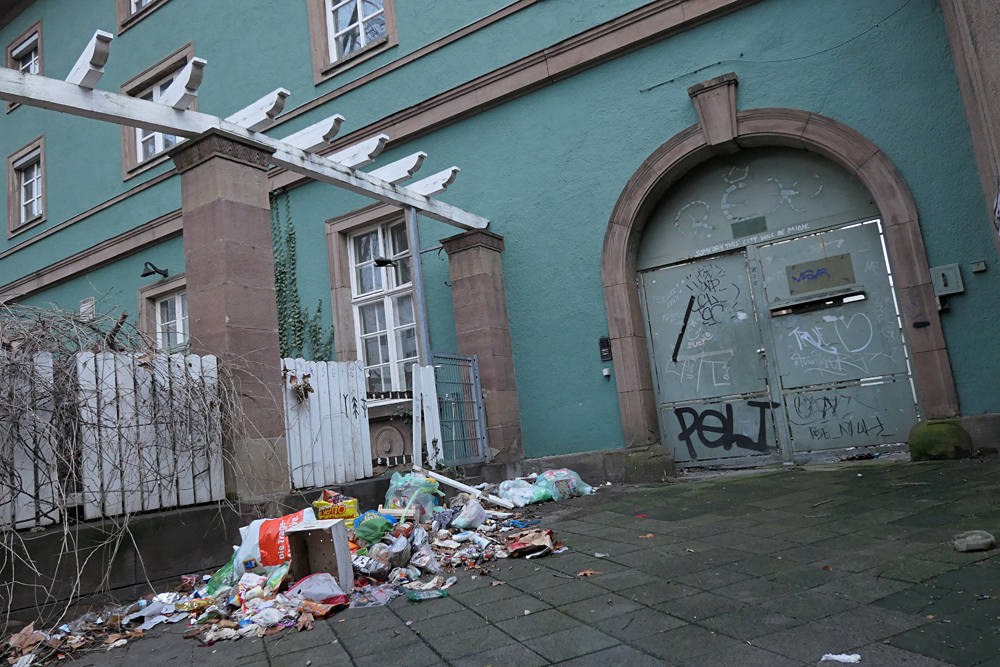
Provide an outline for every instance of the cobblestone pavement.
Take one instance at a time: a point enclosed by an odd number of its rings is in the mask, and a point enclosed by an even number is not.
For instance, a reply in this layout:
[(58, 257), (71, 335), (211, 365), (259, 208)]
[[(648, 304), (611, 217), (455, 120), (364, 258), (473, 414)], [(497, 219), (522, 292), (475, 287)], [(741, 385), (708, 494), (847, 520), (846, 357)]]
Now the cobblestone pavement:
[[(180, 636), (184, 628), (159, 629), (121, 650), (78, 658), (76, 665), (204, 665), (249, 667), (483, 665), (529, 667), (536, 665), (700, 665), (726, 667), (817, 665), (825, 653), (859, 653), (864, 666), (1000, 666), (1000, 552), (958, 553), (949, 542), (957, 531), (981, 528), (1000, 535), (1000, 460), (945, 463), (867, 463), (763, 472), (651, 487), (604, 487), (595, 496), (541, 506), (545, 521), (571, 549), (566, 553), (532, 561), (505, 561), (495, 579), (464, 573), (447, 598), (414, 603), (402, 598), (385, 608), (343, 611), (313, 630), (202, 648)], [(585, 579), (572, 576), (588, 568), (602, 573)]]

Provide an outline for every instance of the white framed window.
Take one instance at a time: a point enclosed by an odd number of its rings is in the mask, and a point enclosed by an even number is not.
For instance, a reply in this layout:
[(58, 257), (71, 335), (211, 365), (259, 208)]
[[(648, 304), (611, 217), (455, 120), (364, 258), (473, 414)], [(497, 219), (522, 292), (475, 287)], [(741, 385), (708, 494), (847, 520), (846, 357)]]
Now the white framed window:
[(153, 0), (130, 0), (130, 13), (134, 14), (144, 7), (152, 3)]
[(335, 62), (373, 42), (380, 40), (387, 35), (386, 21), (383, 0), (325, 0), (328, 33), (330, 37), (329, 56), (331, 62)]
[(37, 31), (28, 38), (12, 49), (11, 56), (15, 69), (23, 73), (36, 75), (40, 73), (40, 60), (39, 37)]
[(364, 363), (368, 391), (373, 392), (412, 390), (412, 368), (418, 361), (417, 333), (411, 274), (411, 259), (405, 220), (383, 224), (352, 235), (349, 240), (352, 298), (359, 358)]
[(25, 224), (41, 216), (43, 212), (43, 205), (41, 152), (39, 147), (13, 163), (18, 185), (19, 209), (19, 224)]
[[(179, 138), (173, 135), (141, 128), (135, 128), (136, 137), (137, 159), (140, 163), (157, 155), (179, 142)], [(172, 83), (176, 73), (174, 73), (150, 87), (135, 96), (141, 99), (150, 100), (158, 103), (162, 95)]]
[(187, 297), (186, 292), (180, 292), (160, 298), (155, 301), (156, 330), (156, 339), (158, 348), (168, 351), (174, 351), (187, 347), (189, 339)]

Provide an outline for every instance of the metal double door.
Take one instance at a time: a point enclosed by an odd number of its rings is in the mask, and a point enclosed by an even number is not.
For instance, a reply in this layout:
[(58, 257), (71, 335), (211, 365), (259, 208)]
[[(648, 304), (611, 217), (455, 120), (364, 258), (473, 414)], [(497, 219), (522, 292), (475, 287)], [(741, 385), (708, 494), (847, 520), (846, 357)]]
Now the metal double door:
[(750, 246), (733, 253), (642, 272), (639, 279), (663, 444), (673, 448), (678, 463), (709, 463), (737, 457), (789, 460), (804, 452), (903, 442), (920, 414), (906, 344), (894, 295), (879, 220), (801, 237)]

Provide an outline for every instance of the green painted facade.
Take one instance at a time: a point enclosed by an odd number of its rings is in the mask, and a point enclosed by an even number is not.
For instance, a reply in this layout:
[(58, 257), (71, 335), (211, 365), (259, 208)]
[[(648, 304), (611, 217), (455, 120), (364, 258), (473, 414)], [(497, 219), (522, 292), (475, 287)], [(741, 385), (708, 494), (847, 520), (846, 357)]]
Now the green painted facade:
[[(385, 152), (375, 167), (421, 149), (430, 154), (421, 173), (430, 174), (457, 163), (463, 171), (443, 200), (491, 219), (490, 230), (505, 236), (504, 269), (525, 454), (530, 457), (623, 447), (613, 361), (611, 381), (602, 377), (597, 338), (609, 333), (601, 281), (601, 254), (608, 218), (625, 184), (649, 153), (698, 119), (686, 87), (726, 72), (739, 74), (738, 108), (785, 107), (817, 112), (848, 125), (878, 145), (898, 168), (916, 200), (930, 266), (961, 263), (966, 289), (941, 316), (963, 415), (1000, 412), (992, 380), (1000, 371), (1000, 356), (991, 334), (999, 323), (1000, 272), (938, 0), (765, 0), (627, 54)], [(501, 0), (396, 1), (399, 45), (314, 86), (305, 0), (242, 0), (238, 3), (171, 0), (115, 40), (101, 88), (112, 89), (190, 41), (209, 65), (199, 93), (198, 110), (226, 117), (279, 85), (291, 90), (286, 112), (506, 6)], [(47, 152), (47, 223), (0, 242), (0, 252), (21, 248), (0, 258), (0, 286), (180, 207), (180, 182), (175, 176), (35, 243), (25, 243), (35, 236), (167, 170), (167, 164), (122, 182), (120, 130), (113, 125), (22, 107), (0, 119), (0, 152), (6, 156), (44, 132)], [(269, 132), (282, 137), (336, 112), (348, 118), (341, 133), (350, 132), (643, 5), (640, 0), (544, 0), (358, 88)], [(324, 222), (369, 203), (326, 184), (312, 183), (291, 190), (301, 302), (312, 309), (322, 298), (324, 317), (330, 318), (330, 288)], [(114, 27), (113, 0), (38, 0), (0, 32), (4, 45), (40, 17), (44, 26), (44, 74), (63, 79), (94, 29)], [(178, 273), (183, 270), (183, 241), (174, 239), (24, 300), (74, 309), (83, 298), (106, 294), (132, 314), (144, 260)], [(457, 351), (446, 255), (433, 249), (423, 255), (433, 349)], [(430, 249), (456, 229), (430, 220), (421, 223), (422, 246)], [(986, 260), (987, 272), (971, 274), (970, 262)]]

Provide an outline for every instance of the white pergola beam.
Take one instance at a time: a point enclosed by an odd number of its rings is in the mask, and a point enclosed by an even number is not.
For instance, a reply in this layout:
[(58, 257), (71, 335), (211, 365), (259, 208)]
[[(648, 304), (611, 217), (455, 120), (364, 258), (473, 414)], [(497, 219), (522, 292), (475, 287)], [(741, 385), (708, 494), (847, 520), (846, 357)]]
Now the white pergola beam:
[(460, 170), (456, 165), (412, 184), (407, 187), (408, 190), (427, 197), (431, 197), (445, 191), (450, 184), (454, 182)]
[(110, 43), (114, 38), (112, 34), (101, 30), (97, 30), (76, 62), (65, 81), (86, 89), (93, 89), (104, 73), (104, 67), (108, 59), (110, 51)]
[(417, 152), (378, 169), (368, 172), (368, 175), (375, 178), (379, 178), (394, 185), (411, 179), (414, 173), (420, 169), (424, 160), (428, 155), (423, 152)]
[(190, 107), (197, 98), (197, 91), (203, 79), (203, 72), (207, 61), (200, 58), (194, 57), (178, 74), (168, 88), (161, 95), (159, 104), (169, 106), (182, 111)]
[(380, 134), (332, 155), (328, 159), (353, 170), (373, 163), (375, 158), (382, 152), (389, 139), (388, 135)]
[(466, 230), (486, 228), (489, 223), (487, 219), (370, 175), (344, 166), (263, 134), (252, 131), (217, 117), (191, 110), (180, 111), (166, 105), (106, 91), (82, 89), (77, 85), (41, 76), (29, 75), (7, 68), (0, 68), (0, 98), (7, 101), (131, 127), (140, 127), (188, 138), (193, 138), (213, 128), (262, 145), (274, 151), (272, 162), (304, 176), (328, 183), (392, 205), (415, 208), (422, 215)]
[(284, 138), (283, 142), (307, 152), (316, 152), (329, 145), (338, 133), (341, 125), (346, 120), (342, 115), (336, 114)]
[(283, 110), (286, 98), (291, 94), (289, 90), (282, 88), (277, 88), (252, 104), (226, 118), (226, 121), (234, 123), (255, 132), (261, 132), (273, 124), (277, 115)]

